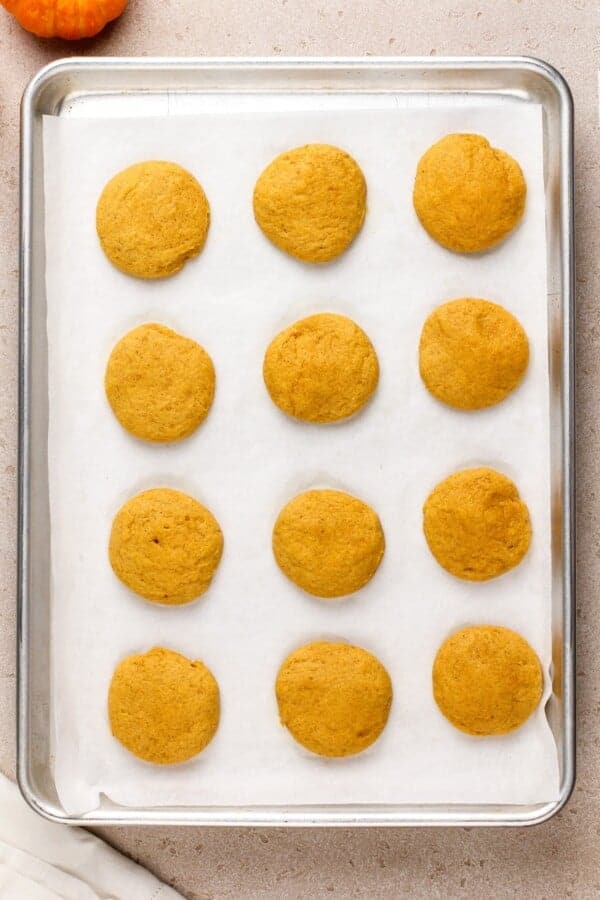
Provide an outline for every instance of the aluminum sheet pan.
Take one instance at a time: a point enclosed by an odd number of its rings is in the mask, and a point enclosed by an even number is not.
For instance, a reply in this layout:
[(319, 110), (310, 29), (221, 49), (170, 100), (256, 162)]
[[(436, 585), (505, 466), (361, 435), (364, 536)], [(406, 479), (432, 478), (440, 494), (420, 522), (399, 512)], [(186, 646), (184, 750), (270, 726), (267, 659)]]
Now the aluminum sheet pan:
[[(532, 58), (233, 59), (66, 59), (48, 65), (35, 76), (25, 92), (22, 110), (20, 345), (19, 570), (18, 599), (18, 779), (23, 794), (32, 807), (46, 817), (75, 824), (340, 825), (522, 825), (542, 822), (560, 810), (572, 791), (575, 775), (574, 629), (574, 581), (573, 240), (572, 101), (567, 84), (551, 66)], [(546, 211), (551, 418), (552, 582), (553, 694), (546, 710), (559, 752), (560, 797), (549, 803), (529, 806), (364, 804), (352, 805), (154, 808), (123, 808), (104, 800), (99, 809), (79, 817), (67, 816), (58, 799), (52, 776), (49, 641), (50, 578), (47, 444), (48, 412), (42, 119), (43, 115), (105, 117), (208, 112), (234, 100), (238, 109), (352, 108), (364, 102), (384, 109), (393, 107), (399, 97), (417, 103), (496, 103), (508, 100), (541, 104), (543, 111)]]

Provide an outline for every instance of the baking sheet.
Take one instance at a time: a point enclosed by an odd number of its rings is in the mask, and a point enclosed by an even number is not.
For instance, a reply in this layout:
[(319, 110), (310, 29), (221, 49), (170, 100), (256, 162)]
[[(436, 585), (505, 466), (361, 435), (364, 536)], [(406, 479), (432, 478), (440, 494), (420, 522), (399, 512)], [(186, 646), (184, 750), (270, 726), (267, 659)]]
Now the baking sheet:
[[(558, 755), (542, 706), (515, 735), (481, 740), (458, 733), (438, 712), (431, 695), (430, 670), (437, 647), (448, 634), (465, 624), (496, 623), (516, 629), (533, 644), (543, 662), (549, 694), (550, 638), (549, 407), (541, 107), (514, 103), (504, 107), (368, 110), (107, 120), (44, 119), (50, 417), (49, 446), (52, 570), (52, 700), (55, 779), (61, 802), (70, 814), (95, 809), (101, 794), (124, 806), (380, 803), (536, 803), (558, 797)], [(375, 652), (391, 674), (396, 694), (388, 725), (379, 741), (363, 754), (342, 761), (322, 760), (301, 749), (278, 723), (272, 684), (279, 664), (293, 648), (316, 638), (346, 639)], [(433, 243), (418, 225), (410, 201), (414, 168), (424, 148), (449, 131), (479, 131), (519, 160), (529, 185), (525, 221), (501, 248), (477, 257), (454, 256)], [(339, 144), (355, 156), (367, 177), (369, 211), (362, 234), (342, 259), (325, 267), (307, 267), (272, 248), (252, 220), (251, 194), (256, 177), (277, 152), (312, 140)], [(197, 174), (211, 202), (212, 225), (204, 252), (175, 278), (142, 283), (121, 274), (106, 261), (95, 236), (94, 211), (102, 186), (121, 167), (147, 158), (173, 159)], [(105, 696), (113, 669), (124, 655), (160, 644), (206, 661), (221, 684), (222, 720), (213, 743), (196, 759), (176, 767), (156, 768), (129, 755), (109, 734)], [(210, 507), (226, 536), (223, 560), (210, 590), (193, 605), (177, 609), (155, 607), (132, 594), (115, 579), (107, 560), (108, 533), (115, 510), (138, 490), (163, 484), (185, 490)], [(130, 327), (157, 320), (196, 339), (211, 353), (217, 372), (217, 393), (209, 418), (191, 439), (171, 447), (148, 446), (129, 437), (113, 418), (103, 393), (103, 371), (112, 346)], [(373, 402), (352, 421), (325, 428), (293, 423), (273, 406), (261, 381), (262, 356), (271, 337), (296, 318), (326, 309), (349, 315), (365, 328), (380, 355), (381, 381)], [(471, 415), (448, 410), (429, 397), (418, 376), (417, 345), (423, 320), (438, 303), (460, 296), (481, 296), (503, 304), (518, 316), (531, 338), (531, 363), (524, 385), (500, 407)], [(493, 465), (514, 479), (530, 509), (534, 531), (531, 552), (516, 570), (487, 584), (467, 584), (446, 574), (430, 556), (421, 532), (421, 503), (435, 483), (458, 467)], [(386, 533), (386, 556), (373, 581), (353, 598), (331, 603), (306, 596), (279, 572), (270, 552), (271, 527), (280, 507), (298, 491), (327, 485), (354, 493), (376, 508)]]

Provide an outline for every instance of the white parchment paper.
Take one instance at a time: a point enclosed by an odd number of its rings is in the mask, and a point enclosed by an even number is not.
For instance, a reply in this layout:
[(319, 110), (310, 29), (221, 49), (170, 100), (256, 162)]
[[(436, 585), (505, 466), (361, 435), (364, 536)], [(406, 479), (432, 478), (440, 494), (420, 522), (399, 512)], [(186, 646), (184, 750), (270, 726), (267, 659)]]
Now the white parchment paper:
[[(518, 733), (480, 740), (459, 733), (440, 715), (431, 696), (430, 671), (438, 646), (452, 631), (467, 624), (496, 623), (516, 629), (533, 645), (545, 665), (547, 699), (550, 656), (549, 415), (541, 109), (514, 103), (507, 107), (483, 107), (205, 115), (106, 120), (45, 118), (44, 127), (50, 416), (49, 443), (52, 569), (52, 693), (55, 775), (61, 801), (70, 813), (94, 809), (101, 794), (124, 805), (388, 802), (525, 804), (555, 799), (558, 791), (557, 753), (542, 705)], [(344, 639), (374, 651), (392, 675), (395, 703), (381, 740), (360, 756), (339, 761), (319, 759), (300, 748), (278, 722), (273, 685), (281, 660), (297, 646), (317, 638)], [(417, 160), (429, 145), (451, 130), (480, 132), (519, 159), (528, 183), (527, 211), (522, 225), (500, 248), (475, 258), (450, 254), (430, 240), (414, 216), (410, 195)], [(212, 223), (205, 251), (174, 278), (146, 283), (121, 274), (104, 258), (95, 233), (95, 205), (106, 180), (128, 164), (151, 158), (177, 161), (200, 178), (211, 203)], [(305, 266), (273, 248), (254, 223), (251, 200), (255, 178), (277, 153), (312, 140), (340, 145), (358, 159), (368, 182), (368, 213), (363, 231), (341, 260), (323, 267)], [(198, 602), (182, 608), (161, 608), (139, 599), (116, 580), (107, 561), (107, 541), (113, 515), (128, 497), (151, 486), (172, 486), (191, 493), (214, 512), (225, 534), (225, 554), (212, 586)], [(160, 644), (206, 662), (220, 681), (223, 714), (217, 735), (204, 754), (179, 767), (154, 767), (131, 756), (110, 734), (105, 701), (113, 669), (124, 656)], [(150, 320), (161, 322), (199, 341), (214, 358), (218, 387), (211, 415), (190, 440), (163, 448), (137, 441), (121, 430), (102, 391), (104, 370), (112, 346), (128, 329)], [(272, 404), (262, 383), (263, 350), (278, 331), (302, 316), (325, 310), (348, 314), (368, 332), (378, 352), (382, 377), (374, 400), (358, 418), (331, 428), (291, 422)], [(418, 378), (417, 347), (422, 322), (436, 304), (462, 296), (484, 297), (503, 304), (519, 317), (531, 340), (531, 366), (523, 384), (503, 405), (468, 415), (447, 409), (430, 397)], [(530, 553), (516, 570), (486, 584), (470, 584), (451, 577), (434, 562), (421, 533), (423, 499), (437, 482), (457, 468), (480, 464), (495, 466), (515, 480), (531, 512), (534, 534)], [(330, 603), (306, 596), (279, 572), (270, 549), (271, 527), (281, 506), (297, 492), (317, 485), (344, 489), (370, 503), (380, 515), (387, 543), (384, 561), (370, 584), (351, 599)]]

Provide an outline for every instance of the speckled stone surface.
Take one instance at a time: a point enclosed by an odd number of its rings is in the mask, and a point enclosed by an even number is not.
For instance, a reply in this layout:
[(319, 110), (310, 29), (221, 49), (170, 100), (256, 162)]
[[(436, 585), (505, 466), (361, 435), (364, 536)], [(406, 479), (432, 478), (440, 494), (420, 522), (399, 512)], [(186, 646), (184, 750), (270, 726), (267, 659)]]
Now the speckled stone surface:
[(595, 0), (441, 0), (426, 4), (417, 0), (131, 0), (126, 16), (93, 42), (69, 46), (57, 41), (42, 43), (25, 33), (0, 9), (0, 385), (0, 505), (5, 519), (0, 534), (0, 769), (14, 775), (15, 596), (18, 168), (18, 101), (28, 80), (44, 63), (69, 53), (103, 55), (372, 55), (530, 54), (544, 58), (562, 70), (572, 87), (576, 108), (578, 511), (578, 605), (579, 777), (573, 799), (562, 813), (544, 826), (520, 830), (427, 830), (141, 829), (103, 829), (103, 836), (192, 898), (398, 898), (584, 898), (600, 896), (600, 688), (598, 594), (600, 586), (600, 541), (598, 497), (600, 493), (600, 215), (598, 72), (600, 61), (600, 14)]

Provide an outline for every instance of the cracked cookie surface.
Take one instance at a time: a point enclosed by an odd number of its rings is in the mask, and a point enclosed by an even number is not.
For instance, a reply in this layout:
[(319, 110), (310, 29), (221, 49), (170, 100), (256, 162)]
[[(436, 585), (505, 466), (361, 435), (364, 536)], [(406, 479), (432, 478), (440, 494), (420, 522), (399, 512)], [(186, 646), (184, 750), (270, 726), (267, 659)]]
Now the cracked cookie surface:
[(501, 575), (519, 564), (529, 549), (531, 538), (531, 526), (528, 508), (520, 496), (516, 485), (508, 478), (494, 469), (482, 467), (458, 471), (440, 482), (428, 496), (423, 509), (423, 528), (428, 545), (437, 562), (450, 573), (465, 580), (484, 581)]
[(352, 416), (366, 404), (376, 389), (379, 377), (379, 364), (373, 345), (364, 331), (348, 317), (332, 313), (321, 313), (299, 320), (278, 334), (268, 347), (264, 357), (263, 374), (266, 387), (274, 403), (285, 413), (300, 420), (316, 423), (332, 423)]
[(210, 220), (209, 204), (201, 185), (192, 174), (177, 164), (166, 161), (145, 161), (133, 165), (117, 173), (104, 187), (96, 208), (96, 229), (102, 247), (109, 260), (122, 272), (139, 278), (152, 279), (167, 277), (179, 271), (187, 261), (200, 253), (206, 241)]
[(505, 152), (490, 145), (489, 141), (481, 135), (456, 133), (447, 135), (428, 149), (418, 163), (413, 192), (414, 207), (421, 224), (432, 238), (447, 249), (462, 253), (474, 253), (486, 250), (499, 243), (516, 227), (524, 214), (526, 195), (526, 183), (520, 167), (514, 158)]
[(326, 144), (310, 144), (283, 152), (271, 162), (258, 178), (254, 190), (253, 205), (256, 222), (270, 241), (282, 250), (304, 262), (323, 263), (334, 259), (346, 250), (362, 227), (366, 211), (366, 182), (360, 167), (349, 154), (337, 147)]

